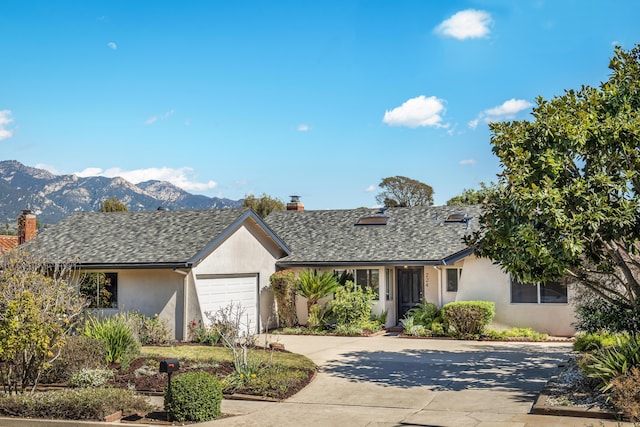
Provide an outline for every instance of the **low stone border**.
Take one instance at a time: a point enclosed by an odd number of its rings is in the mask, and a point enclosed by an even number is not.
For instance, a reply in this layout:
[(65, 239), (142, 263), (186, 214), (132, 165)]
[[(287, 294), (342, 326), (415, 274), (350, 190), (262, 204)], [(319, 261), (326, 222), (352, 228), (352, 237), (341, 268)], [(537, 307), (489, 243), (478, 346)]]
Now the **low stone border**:
[(622, 412), (595, 407), (567, 406), (549, 405), (549, 396), (547, 392), (548, 388), (555, 380), (556, 376), (553, 376), (547, 383), (536, 399), (533, 405), (530, 414), (543, 415), (565, 416), (622, 421), (628, 421)]

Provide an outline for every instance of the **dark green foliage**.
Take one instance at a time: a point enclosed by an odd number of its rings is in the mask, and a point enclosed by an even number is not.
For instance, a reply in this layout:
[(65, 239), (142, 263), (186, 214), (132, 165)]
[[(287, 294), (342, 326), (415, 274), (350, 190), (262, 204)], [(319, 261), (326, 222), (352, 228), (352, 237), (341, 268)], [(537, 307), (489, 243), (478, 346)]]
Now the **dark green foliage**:
[(431, 329), (431, 326), (434, 320), (438, 319), (440, 315), (440, 311), (436, 305), (425, 300), (423, 301), (413, 308), (408, 311), (406, 315), (407, 317), (412, 316), (414, 325), (421, 325), (428, 329)]
[(66, 340), (61, 352), (60, 357), (53, 362), (51, 367), (44, 374), (42, 382), (47, 383), (55, 383), (68, 381), (72, 375), (84, 368), (91, 369), (103, 368), (105, 364), (106, 344), (101, 340), (83, 336), (69, 336)]
[(459, 302), (452, 302), (443, 306), (442, 311), (442, 317), (449, 330), (452, 335), (459, 338), (465, 338), (478, 336), (482, 334), (485, 328), (492, 320), (495, 315), (495, 306), (493, 302), (483, 301), (461, 301)]
[(312, 305), (316, 304), (319, 299), (329, 296), (335, 292), (339, 285), (332, 273), (327, 271), (319, 273), (310, 270), (306, 270), (299, 273), (296, 289), (297, 293), (307, 299), (307, 313), (310, 314)]
[(221, 414), (222, 388), (221, 383), (210, 374), (206, 372), (190, 372), (181, 374), (172, 379), (170, 394), (168, 386), (165, 388), (164, 397), (164, 402), (165, 409), (172, 420), (180, 422), (190, 421), (203, 422), (218, 418)]
[(583, 299), (580, 303), (576, 305), (575, 313), (576, 319), (574, 326), (576, 330), (591, 333), (602, 331), (617, 332), (624, 332), (633, 333), (640, 330), (640, 311), (618, 304), (613, 304), (612, 302), (596, 296), (592, 296), (587, 299)]
[(478, 231), (466, 239), (477, 255), (497, 261), (503, 269), (519, 278), (524, 284), (566, 279), (598, 294), (612, 304), (640, 311), (640, 271), (637, 267), (640, 257), (640, 174), (640, 44), (628, 52), (617, 46), (609, 64), (610, 78), (596, 87), (583, 86), (580, 90), (570, 90), (550, 100), (538, 99), (530, 120), (490, 123), (493, 151), (503, 165), (497, 188), (485, 204)]
[(461, 194), (453, 197), (446, 202), (446, 206), (461, 206), (481, 204), (490, 197), (492, 192), (496, 190), (496, 184), (492, 182), (488, 185), (483, 182), (480, 182), (480, 189), (464, 189)]
[(87, 388), (85, 389), (71, 389), (1, 397), (0, 402), (0, 415), (27, 418), (65, 419), (78, 420), (102, 420), (104, 417), (120, 410), (132, 412), (147, 412), (151, 408), (144, 397), (136, 395), (133, 391), (115, 388)]
[(349, 281), (354, 282), (354, 278), (353, 273), (347, 270), (343, 270), (339, 275), (337, 272), (334, 272), (334, 276), (335, 278), (341, 286), (343, 286)]

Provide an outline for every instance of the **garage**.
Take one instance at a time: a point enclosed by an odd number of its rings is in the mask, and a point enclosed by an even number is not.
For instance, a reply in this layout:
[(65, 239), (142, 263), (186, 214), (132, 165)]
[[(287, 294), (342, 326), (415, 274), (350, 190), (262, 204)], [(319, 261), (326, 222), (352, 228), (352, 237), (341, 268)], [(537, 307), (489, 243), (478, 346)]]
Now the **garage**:
[(232, 304), (235, 305), (239, 304), (244, 312), (242, 319), (242, 329), (246, 331), (247, 325), (254, 331), (259, 331), (259, 312), (258, 275), (254, 274), (248, 275), (219, 276), (213, 275), (196, 275), (196, 290), (203, 319), (207, 324), (209, 321), (205, 313), (216, 313), (220, 308), (225, 308)]

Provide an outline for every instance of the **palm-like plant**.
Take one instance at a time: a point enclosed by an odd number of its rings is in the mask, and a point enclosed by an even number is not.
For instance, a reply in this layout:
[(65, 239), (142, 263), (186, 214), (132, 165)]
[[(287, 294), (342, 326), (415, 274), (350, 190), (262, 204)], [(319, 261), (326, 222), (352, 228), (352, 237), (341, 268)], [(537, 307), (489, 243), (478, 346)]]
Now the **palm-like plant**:
[(307, 269), (299, 274), (296, 288), (298, 293), (299, 294), (307, 299), (307, 314), (310, 314), (311, 308), (319, 299), (331, 295), (340, 285), (332, 273), (328, 272), (317, 273)]

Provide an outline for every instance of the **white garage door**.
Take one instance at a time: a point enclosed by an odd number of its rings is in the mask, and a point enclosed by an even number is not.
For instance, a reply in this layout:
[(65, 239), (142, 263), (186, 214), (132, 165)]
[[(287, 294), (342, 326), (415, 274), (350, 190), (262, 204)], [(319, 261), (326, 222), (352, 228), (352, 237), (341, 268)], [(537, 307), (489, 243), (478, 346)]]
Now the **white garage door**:
[(234, 305), (234, 313), (239, 303), (243, 313), (241, 322), (243, 331), (249, 327), (252, 332), (259, 331), (259, 316), (258, 281), (256, 275), (246, 276), (218, 277), (212, 276), (196, 276), (196, 289), (204, 322), (209, 323), (206, 313), (215, 314), (219, 309), (229, 307), (230, 303)]

